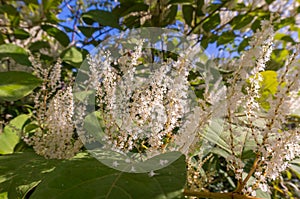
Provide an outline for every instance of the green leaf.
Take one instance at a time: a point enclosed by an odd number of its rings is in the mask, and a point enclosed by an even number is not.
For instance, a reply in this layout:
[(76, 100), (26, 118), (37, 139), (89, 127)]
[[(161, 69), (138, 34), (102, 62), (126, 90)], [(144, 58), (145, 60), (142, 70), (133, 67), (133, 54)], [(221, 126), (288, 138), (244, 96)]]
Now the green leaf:
[(124, 24), (129, 28), (133, 28), (140, 27), (140, 20), (139, 16), (128, 16), (130, 17), (126, 17), (123, 23)]
[(261, 19), (257, 19), (252, 23), (251, 28), (251, 29), (255, 31), (256, 33), (257, 28), (258, 30), (261, 24)]
[(57, 9), (57, 7), (61, 4), (62, 0), (43, 0), (42, 3), (42, 8), (45, 13), (50, 12), (51, 12), (52, 9)]
[(266, 192), (264, 192), (260, 189), (257, 189), (256, 192), (256, 197), (259, 198), (267, 199), (271, 199), (271, 197), (270, 193)]
[(44, 31), (47, 32), (48, 35), (54, 37), (59, 43), (65, 47), (69, 45), (70, 41), (68, 36), (62, 31), (55, 27), (50, 25), (43, 25), (41, 26)]
[(41, 51), (39, 50), (45, 48), (50, 49), (50, 44), (48, 42), (44, 41), (38, 41), (31, 43), (29, 47), (29, 50), (32, 52), (36, 52)]
[(281, 40), (287, 42), (292, 42), (290, 43), (295, 44), (295, 42), (293, 38), (289, 35), (282, 33), (277, 33), (274, 37), (275, 40)]
[(98, 29), (93, 27), (79, 26), (78, 27), (78, 28), (84, 36), (88, 37), (88, 38), (92, 37), (92, 36)]
[(192, 5), (183, 5), (182, 10), (184, 19), (186, 23), (187, 23), (190, 27), (193, 19), (193, 10), (194, 10)]
[(79, 67), (81, 64), (83, 60), (83, 57), (81, 52), (75, 47), (71, 47), (62, 52), (61, 56), (62, 60), (68, 64), (73, 65), (77, 67)]
[(169, 9), (165, 11), (167, 13), (165, 14), (167, 15), (163, 16), (163, 20), (161, 26), (166, 26), (170, 24), (174, 23), (174, 22), (176, 18), (178, 7), (177, 5), (172, 5)]
[(295, 18), (293, 17), (287, 17), (289, 18), (285, 18), (280, 21), (280, 23), (276, 23), (276, 29), (278, 29), (288, 26), (288, 25), (295, 24)]
[(4, 34), (0, 33), (0, 45), (5, 43), (4, 39), (6, 36)]
[(249, 38), (244, 38), (242, 42), (240, 43), (238, 48), (238, 52), (240, 52), (244, 50), (245, 50), (245, 49), (249, 44)]
[(201, 45), (205, 50), (208, 46), (209, 42), (209, 38), (205, 35), (204, 34), (201, 40)]
[(239, 15), (233, 18), (232, 22), (230, 24), (232, 25), (233, 29), (240, 29), (251, 23), (254, 18), (252, 18), (254, 17), (247, 14), (245, 15)]
[(136, 3), (126, 2), (121, 4), (119, 4), (121, 5), (113, 9), (112, 13), (120, 18), (128, 15), (131, 13), (136, 12), (147, 11), (149, 7), (148, 5), (143, 2), (141, 3)]
[(206, 32), (210, 32), (216, 27), (220, 24), (220, 15), (217, 13), (207, 19), (203, 24), (203, 28)]
[(214, 119), (216, 120), (212, 120), (210, 125), (206, 127), (205, 132), (201, 134), (202, 137), (211, 143), (218, 146), (220, 149), (224, 150), (224, 153), (231, 153), (231, 150), (229, 145), (223, 137), (225, 133), (224, 134), (223, 127), (223, 122), (225, 122), (221, 119)]
[(274, 96), (277, 91), (277, 86), (278, 88), (279, 83), (277, 79), (277, 73), (274, 71), (264, 71), (259, 73), (263, 76), (263, 80), (260, 83), (261, 88), (260, 89), (260, 95), (261, 95), (258, 101), (263, 108), (267, 110), (268, 110), (270, 106), (268, 101), (267, 100), (271, 94), (272, 95)]
[[(42, 157), (37, 155), (31, 151), (27, 151), (29, 152), (17, 153), (10, 155), (0, 156), (0, 160), (1, 164), (0, 169), (0, 193), (8, 192), (8, 198), (16, 199), (19, 198), (29, 198), (28, 193), (35, 187), (36, 187), (45, 176), (54, 169), (57, 164), (61, 162), (57, 160), (48, 160)], [(49, 198), (48, 196), (44, 198)]]
[(15, 32), (13, 33), (16, 39), (26, 39), (30, 37), (30, 34), (26, 31), (22, 29), (17, 28), (13, 31)]
[(9, 4), (3, 4), (5, 5), (1, 5), (0, 8), (0, 12), (1, 14), (6, 13), (11, 16), (19, 15), (18, 14), (18, 13), (17, 9), (13, 6)]
[(293, 160), (290, 165), (290, 170), (292, 170), (300, 180), (300, 159), (299, 158), (294, 160)]
[(11, 58), (18, 63), (22, 65), (25, 65), (30, 66), (31, 64), (31, 63), (28, 59), (28, 54), (25, 49), (14, 44), (4, 44), (0, 45), (0, 59), (7, 57), (9, 57)]
[(22, 115), (19, 115), (15, 118), (10, 121), (8, 125), (6, 125), (2, 133), (0, 133), (0, 154), (9, 154), (14, 152), (14, 150), (15, 146), (19, 143), (20, 139), (20, 134), (25, 123), (29, 118), (31, 116), (24, 114), (20, 114)]
[(6, 192), (2, 192), (4, 193), (0, 193), (0, 199), (8, 199), (8, 193)]
[(193, 0), (170, 0), (168, 4), (180, 4), (193, 3)]
[(91, 24), (94, 22), (98, 22), (100, 25), (105, 26), (109, 26), (115, 28), (121, 29), (121, 26), (120, 28), (118, 17), (111, 12), (106, 11), (102, 10), (90, 10), (82, 15), (82, 17), (85, 23), (90, 24)]
[(9, 72), (0, 72), (0, 102), (1, 100), (14, 101), (20, 99), (29, 94), (33, 91), (32, 90), (39, 86), (41, 84), (41, 80), (39, 79), (35, 76), (31, 74), (26, 72), (16, 71), (11, 71)]
[(265, 0), (268, 5), (269, 3), (269, 5), (273, 2), (275, 1), (273, 0)]
[(2, 132), (0, 135), (0, 154), (10, 154), (14, 152), (14, 148), (18, 143), (20, 138), (19, 137), (19, 136), (14, 133), (9, 131), (10, 132)]
[(204, 14), (202, 8), (205, 3), (205, 1), (203, 0), (197, 0), (196, 15), (199, 16), (204, 16)]
[(217, 41), (217, 45), (220, 45), (228, 43), (233, 41), (235, 37), (235, 34), (234, 33), (230, 31), (231, 32), (223, 32), (221, 36), (219, 36)]
[(105, 166), (95, 159), (87, 157), (86, 158), (74, 159), (63, 163), (52, 172), (36, 189), (30, 199), (51, 198), (59, 199), (72, 198), (90, 198), (125, 199), (129, 198), (158, 199), (168, 199), (182, 197), (182, 193), (186, 177), (185, 159), (183, 155), (179, 159), (167, 167), (153, 172), (157, 175), (151, 176), (147, 173), (134, 174), (132, 173), (124, 173)]

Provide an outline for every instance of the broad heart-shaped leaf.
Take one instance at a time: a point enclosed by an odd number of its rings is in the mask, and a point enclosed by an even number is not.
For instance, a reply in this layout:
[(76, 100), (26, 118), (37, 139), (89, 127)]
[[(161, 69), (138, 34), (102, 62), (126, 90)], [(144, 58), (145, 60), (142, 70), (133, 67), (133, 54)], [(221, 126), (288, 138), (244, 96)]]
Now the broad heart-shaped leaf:
[(109, 26), (115, 28), (121, 29), (120, 25), (119, 24), (118, 17), (111, 12), (106, 11), (102, 10), (90, 10), (82, 15), (83, 20), (88, 24), (92, 24), (93, 22), (97, 22), (101, 25), (105, 26)]
[(5, 194), (3, 193), (8, 193), (8, 198), (10, 199), (29, 198), (24, 196), (37, 185), (45, 177), (47, 173), (52, 172), (56, 165), (62, 161), (54, 160), (47, 160), (44, 158), (35, 154), (33, 151), (27, 151), (27, 152), (11, 154), (11, 155), (0, 156), (0, 196)]
[(34, 89), (41, 84), (41, 80), (35, 76), (31, 74), (26, 72), (16, 71), (12, 71), (8, 72), (0, 72), (0, 102), (1, 100), (14, 101), (20, 99), (27, 95), (31, 93), (33, 89)]
[(14, 44), (3, 44), (1, 45), (0, 46), (0, 61), (2, 58), (9, 57), (13, 59), (13, 60), (22, 65), (25, 65), (30, 66), (31, 64), (31, 63), (28, 58), (28, 54), (25, 49), (21, 47)]
[(59, 43), (65, 47), (69, 45), (70, 41), (69, 37), (62, 31), (55, 27), (50, 25), (43, 25), (41, 26), (43, 30), (47, 32), (48, 35), (54, 37)]
[(183, 155), (180, 158), (167, 167), (159, 170), (155, 171), (153, 176), (146, 173), (135, 174), (131, 173), (125, 173), (105, 166), (95, 159), (91, 158), (82, 158), (64, 162), (58, 167), (43, 181), (38, 186), (30, 199), (35, 199), (46, 198), (50, 199), (83, 198), (130, 199), (157, 199), (182, 198), (182, 193), (186, 177), (185, 159)]
[(22, 114), (18, 116), (10, 121), (8, 125), (5, 126), (3, 131), (4, 132), (0, 133), (0, 154), (6, 154), (13, 153), (14, 151), (15, 146), (19, 143), (20, 138), (20, 134), (25, 123), (30, 117), (31, 116), (24, 114)]

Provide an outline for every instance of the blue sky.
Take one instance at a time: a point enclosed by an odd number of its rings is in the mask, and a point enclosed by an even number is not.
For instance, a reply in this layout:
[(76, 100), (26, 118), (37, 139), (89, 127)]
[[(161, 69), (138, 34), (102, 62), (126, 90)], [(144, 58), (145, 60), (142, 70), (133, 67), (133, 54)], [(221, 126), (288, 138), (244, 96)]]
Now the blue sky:
[[(59, 23), (63, 26), (65, 26), (73, 30), (74, 20), (70, 20), (69, 17), (71, 14), (71, 12), (69, 8), (66, 7), (68, 6), (64, 6), (63, 8), (62, 6), (62, 11), (58, 16), (59, 19), (63, 20), (63, 22)], [(208, 57), (212, 58), (218, 56), (218, 52), (216, 41), (215, 43), (209, 44), (206, 50), (205, 51)], [(78, 35), (76, 34), (75, 33), (75, 38), (76, 40), (84, 38), (84, 35), (78, 31), (77, 30)], [(85, 46), (85, 50), (86, 49), (90, 52), (94, 47), (91, 45), (87, 46)], [(76, 4), (76, 0), (71, 0), (69, 3), (70, 6), (75, 6)], [(71, 39), (72, 36), (72, 33), (68, 33), (68, 35)], [(79, 47), (83, 47), (78, 43), (77, 46)], [(95, 7), (92, 7), (88, 9), (95, 9)], [(39, 0), (40, 3), (41, 0)]]

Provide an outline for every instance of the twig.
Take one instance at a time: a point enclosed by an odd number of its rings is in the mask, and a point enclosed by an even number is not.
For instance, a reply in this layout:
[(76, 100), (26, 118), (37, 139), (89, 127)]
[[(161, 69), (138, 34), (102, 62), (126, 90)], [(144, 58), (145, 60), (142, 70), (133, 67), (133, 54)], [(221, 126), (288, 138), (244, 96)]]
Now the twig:
[(223, 193), (204, 192), (201, 192), (186, 190), (184, 190), (184, 195), (187, 196), (192, 196), (200, 198), (218, 199), (262, 199), (260, 198), (254, 197), (240, 194), (235, 192)]
[(245, 179), (239, 184), (238, 185), (238, 186), (234, 192), (239, 193), (241, 192), (244, 187), (247, 183), (250, 178), (256, 170), (257, 168), (260, 164), (259, 159), (260, 161), (260, 155), (257, 155), (255, 160), (253, 164), (251, 169)]

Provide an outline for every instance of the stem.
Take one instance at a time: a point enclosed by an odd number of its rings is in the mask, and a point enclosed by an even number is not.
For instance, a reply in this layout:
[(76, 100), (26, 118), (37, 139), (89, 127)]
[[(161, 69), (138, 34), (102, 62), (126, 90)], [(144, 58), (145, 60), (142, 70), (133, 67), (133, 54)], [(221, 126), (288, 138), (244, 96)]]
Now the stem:
[(184, 195), (187, 196), (192, 196), (200, 198), (218, 199), (260, 199), (262, 198), (251, 197), (253, 196), (248, 196), (233, 192), (225, 193), (221, 193), (205, 192), (201, 192), (186, 190), (184, 190)]
[(235, 191), (236, 193), (240, 193), (241, 191), (247, 183), (248, 181), (255, 171), (260, 164), (259, 162), (260, 158), (260, 155), (257, 155), (255, 160), (253, 164), (251, 169), (245, 179), (239, 184), (238, 185), (238, 186)]

